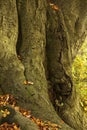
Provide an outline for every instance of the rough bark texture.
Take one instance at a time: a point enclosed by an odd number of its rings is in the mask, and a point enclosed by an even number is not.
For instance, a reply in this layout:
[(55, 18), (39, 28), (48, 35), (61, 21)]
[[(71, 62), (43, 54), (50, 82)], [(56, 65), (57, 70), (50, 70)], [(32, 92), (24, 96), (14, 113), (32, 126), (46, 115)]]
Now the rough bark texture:
[[(0, 0), (0, 85), (1, 93), (9, 93), (13, 94), (16, 98), (19, 105), (28, 109), (31, 109), (33, 114), (34, 115), (45, 120), (49, 120), (56, 123), (60, 123), (60, 119), (57, 113), (58, 111), (62, 117), (71, 127), (70, 127), (65, 124), (62, 126), (62, 130), (72, 130), (71, 126), (77, 130), (86, 130), (87, 126), (85, 125), (86, 117), (85, 117), (84, 123), (82, 118), (83, 114), (79, 104), (78, 96), (76, 96), (75, 89), (72, 82), (71, 73), (71, 65), (76, 55), (78, 50), (82, 44), (83, 41), (86, 36), (86, 31), (87, 19), (86, 15), (87, 11), (86, 7), (87, 5), (87, 1), (82, 2), (81, 0), (76, 0), (70, 1), (66, 0), (62, 1), (58, 1), (34, 0), (16, 0), (18, 1), (12, 0)], [(52, 8), (49, 3), (54, 3), (59, 7), (59, 11)], [(25, 79), (27, 81), (31, 81), (35, 84), (31, 85), (25, 85), (24, 83)], [(18, 56), (19, 54), (22, 60), (19, 60)], [(57, 112), (55, 111), (54, 107), (56, 108)], [(62, 103), (65, 105), (61, 106), (61, 104)], [(27, 127), (26, 130), (30, 130)]]

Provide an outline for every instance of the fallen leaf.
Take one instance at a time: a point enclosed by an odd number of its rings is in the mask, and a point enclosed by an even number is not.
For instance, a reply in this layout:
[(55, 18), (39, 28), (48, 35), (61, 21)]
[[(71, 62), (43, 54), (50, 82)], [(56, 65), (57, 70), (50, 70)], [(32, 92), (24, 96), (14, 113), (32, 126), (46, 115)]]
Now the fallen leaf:
[(52, 8), (53, 9), (57, 11), (59, 10), (58, 6), (53, 3), (49, 3), (49, 4)]
[(35, 83), (28, 81), (28, 84), (33, 85)]
[(6, 108), (5, 110), (1, 110), (0, 112), (1, 112), (3, 117), (5, 117), (10, 114), (10, 110), (9, 112)]
[(24, 83), (26, 85), (29, 83), (25, 80)]
[(30, 81), (26, 81), (28, 80), (24, 81), (24, 84), (27, 85), (33, 85), (34, 83)]

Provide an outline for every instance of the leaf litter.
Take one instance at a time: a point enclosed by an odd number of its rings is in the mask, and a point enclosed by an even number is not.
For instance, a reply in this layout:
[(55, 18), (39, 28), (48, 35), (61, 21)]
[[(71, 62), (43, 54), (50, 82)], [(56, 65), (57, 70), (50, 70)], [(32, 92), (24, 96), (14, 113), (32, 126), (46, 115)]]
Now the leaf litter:
[[(11, 95), (9, 94), (5, 94), (7, 95), (0, 95), (0, 106), (4, 106), (9, 105), (14, 109), (16, 110), (14, 111), (19, 111), (23, 116), (31, 120), (38, 125), (39, 129), (40, 130), (59, 130), (57, 129), (62, 128), (61, 125), (56, 124), (52, 123), (49, 121), (42, 121), (42, 120), (37, 118), (33, 116), (32, 117), (31, 111), (29, 111), (18, 106), (16, 106), (16, 102), (15, 98)], [(0, 125), (0, 130), (21, 130), (19, 125), (14, 123), (14, 121), (12, 124), (8, 124), (7, 122), (4, 123)], [(10, 114), (10, 110), (9, 112), (6, 108), (5, 110), (0, 110), (0, 112), (1, 112), (3, 117), (5, 118), (6, 116)], [(61, 119), (61, 121), (62, 123), (60, 124), (64, 123)]]

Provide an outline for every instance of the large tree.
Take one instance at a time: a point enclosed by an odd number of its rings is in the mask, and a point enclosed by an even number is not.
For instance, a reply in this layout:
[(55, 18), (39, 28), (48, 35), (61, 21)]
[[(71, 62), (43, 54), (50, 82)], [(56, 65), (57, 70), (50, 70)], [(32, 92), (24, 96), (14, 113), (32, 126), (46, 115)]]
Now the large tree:
[[(62, 117), (64, 121), (70, 125), (70, 128), (65, 123), (61, 130), (71, 130), (73, 126), (73, 128), (80, 130), (84, 129), (85, 130), (87, 129), (87, 125), (83, 125), (87, 121), (82, 119), (83, 113), (79, 103), (80, 101), (79, 96), (76, 94), (72, 79), (71, 72), (71, 66), (74, 59), (86, 36), (87, 16), (87, 1), (75, 0), (32, 0), (0, 0), (0, 93), (3, 94), (9, 93), (14, 95), (19, 105), (27, 109), (32, 110), (33, 115), (40, 118), (44, 120), (49, 120), (58, 124), (60, 121), (58, 114)], [(30, 128), (25, 128), (28, 130)]]

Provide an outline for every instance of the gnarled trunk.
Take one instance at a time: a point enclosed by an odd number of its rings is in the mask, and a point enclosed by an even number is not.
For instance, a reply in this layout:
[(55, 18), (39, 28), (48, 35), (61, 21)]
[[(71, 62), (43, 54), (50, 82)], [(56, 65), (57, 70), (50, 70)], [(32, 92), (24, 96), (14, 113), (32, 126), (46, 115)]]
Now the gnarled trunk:
[[(8, 93), (13, 94), (16, 98), (19, 105), (27, 109), (31, 109), (33, 114), (38, 117), (44, 120), (49, 120), (56, 123), (60, 123), (60, 119), (57, 113), (58, 110), (62, 117), (68, 124), (77, 129), (82, 130), (83, 128), (82, 123), (83, 125), (83, 120), (80, 120), (81, 116), (82, 116), (82, 112), (79, 105), (78, 96), (76, 96), (75, 90), (72, 79), (71, 74), (71, 67), (73, 60), (77, 53), (77, 52), (81, 45), (83, 40), (86, 36), (86, 0), (83, 3), (79, 0), (68, 2), (67, 0), (63, 1), (59, 1), (54, 3), (52, 1), (40, 0), (24, 0), (26, 1), (20, 0), (14, 1), (8, 0), (0, 0), (0, 31), (1, 29), (0, 36), (0, 75), (1, 73), (0, 83), (1, 93)], [(69, 128), (65, 123), (62, 129), (66, 130), (70, 130), (73, 128)], [(33, 82), (33, 84), (28, 84), (28, 81)], [(20, 55), (20, 59), (18, 58)]]

